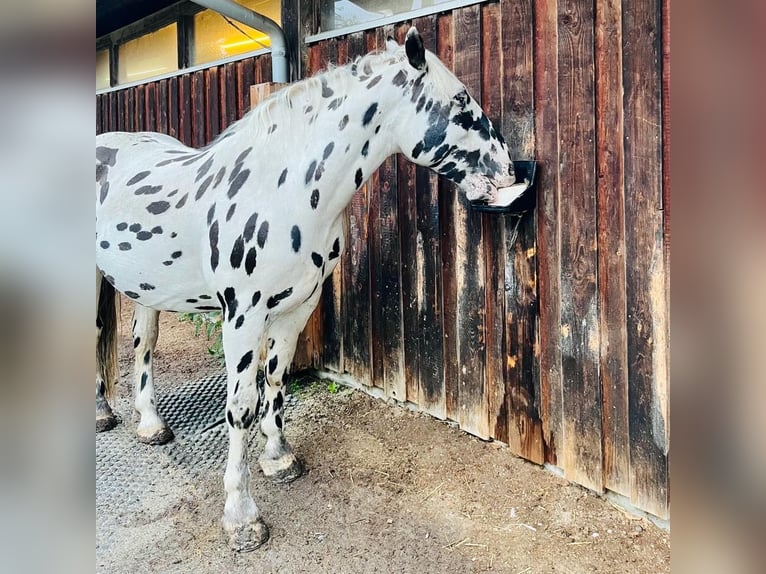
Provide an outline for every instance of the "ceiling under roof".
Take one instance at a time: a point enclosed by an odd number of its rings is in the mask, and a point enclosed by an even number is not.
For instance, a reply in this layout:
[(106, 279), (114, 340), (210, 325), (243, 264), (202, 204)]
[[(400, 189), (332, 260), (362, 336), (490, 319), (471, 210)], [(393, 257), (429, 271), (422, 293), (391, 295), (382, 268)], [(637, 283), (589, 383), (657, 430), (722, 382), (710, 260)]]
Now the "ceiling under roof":
[(96, 0), (96, 38), (103, 36), (156, 12), (166, 7), (179, 2), (179, 0)]

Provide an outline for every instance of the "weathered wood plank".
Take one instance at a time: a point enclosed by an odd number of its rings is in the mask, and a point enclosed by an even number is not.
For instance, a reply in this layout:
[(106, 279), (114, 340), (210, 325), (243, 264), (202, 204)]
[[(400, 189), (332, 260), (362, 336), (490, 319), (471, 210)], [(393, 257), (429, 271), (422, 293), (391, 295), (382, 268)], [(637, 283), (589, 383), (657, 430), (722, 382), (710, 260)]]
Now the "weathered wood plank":
[(163, 79), (158, 82), (157, 93), (157, 108), (158, 112), (157, 117), (157, 131), (165, 134), (169, 133), (169, 106), (168, 83), (168, 79)]
[(189, 146), (193, 145), (192, 132), (192, 117), (191, 108), (192, 104), (191, 100), (192, 96), (191, 91), (191, 80), (190, 75), (186, 74), (179, 77), (179, 132), (178, 137), (185, 145)]
[(598, 192), (598, 289), (600, 344), (600, 374), (603, 402), (603, 428), (604, 486), (613, 491), (630, 497), (629, 459), (626, 307), (626, 277), (625, 240), (622, 80), (621, 0), (605, 0), (596, 4), (596, 109), (597, 147), (596, 152)]
[(624, 0), (622, 5), (625, 157), (625, 211), (626, 227), (631, 232), (626, 234), (627, 284), (627, 344), (628, 356), (631, 501), (637, 506), (663, 518), (668, 515), (668, 318), (665, 261), (661, 205), (662, 181), (661, 42), (660, 4), (658, 0)]
[[(488, 403), (484, 364), (486, 360), (486, 344), (485, 271), (483, 263), (485, 244), (482, 226), (482, 215), (470, 209), (464, 194), (459, 193), (454, 205), (455, 213), (454, 230), (457, 244), (455, 265), (457, 293), (457, 330), (458, 380), (460, 392), (458, 421), (463, 429), (482, 438), (489, 438)], [(480, 102), (482, 98), (481, 79), (481, 41), (455, 43), (454, 70), (473, 97)], [(480, 8), (476, 5), (454, 10), (454, 38), (481, 38)]]
[(127, 115), (126, 122), (126, 130), (131, 132), (135, 130), (135, 126), (136, 104), (136, 98), (135, 89), (126, 90), (126, 111)]
[(178, 81), (178, 77), (173, 77), (168, 80), (168, 108), (167, 112), (168, 118), (168, 134), (177, 138), (179, 137), (179, 104)]
[[(541, 401), (537, 277), (536, 218), (534, 213), (528, 213), (520, 220), (515, 217), (505, 216), (504, 242), (506, 251), (505, 272), (505, 322), (504, 365), (506, 380), (506, 402), (508, 443), (512, 452), (538, 463), (544, 462), (544, 443), (540, 413)], [(534, 106), (534, 69), (533, 54), (534, 40), (533, 9), (531, 0), (504, 0), (501, 4), (502, 35), (501, 40), (503, 68), (502, 83), (503, 103), (502, 127), (512, 157), (516, 159), (535, 159)]]
[(205, 71), (205, 92), (206, 96), (205, 111), (205, 128), (207, 141), (210, 142), (221, 132), (220, 122), (219, 83), (218, 79), (219, 71), (218, 67), (213, 67)]
[(146, 99), (145, 94), (145, 85), (140, 85), (135, 88), (135, 103), (136, 107), (135, 122), (135, 131), (143, 131), (147, 130), (146, 117), (146, 107), (145, 103)]
[[(345, 326), (343, 335), (344, 361), (344, 370), (350, 373), (359, 382), (368, 386), (372, 386), (372, 349), (369, 239), (370, 235), (369, 200), (372, 192), (370, 180), (355, 193), (346, 211), (348, 219), (347, 242), (344, 265), (344, 279), (343, 290), (344, 312), (343, 321)], [(366, 53), (364, 32), (358, 32), (348, 36), (348, 58), (353, 59)], [(335, 63), (337, 59), (337, 47), (333, 54), (329, 54), (328, 61)]]
[(534, 4), (535, 38), (535, 52), (537, 59), (534, 67), (535, 89), (535, 127), (536, 157), (541, 159), (541, 167), (537, 185), (538, 277), (540, 334), (540, 369), (541, 413), (545, 443), (545, 461), (556, 466), (561, 464), (559, 453), (563, 441), (561, 351), (560, 344), (561, 314), (560, 283), (560, 258), (559, 235), (561, 228), (559, 213), (560, 200), (558, 122), (558, 63), (557, 52), (553, 47), (558, 45), (557, 15), (557, 0), (537, 0)]
[(561, 223), (566, 232), (561, 234), (561, 347), (562, 357), (564, 434), (563, 465), (566, 477), (598, 492), (603, 488), (601, 431), (602, 427), (602, 401), (599, 380), (599, 337), (597, 277), (597, 215), (595, 165), (595, 82), (593, 69), (595, 16), (593, 5), (568, 2), (559, 5), (559, 38), (558, 44), (559, 66), (559, 137), (560, 141), (559, 170), (562, 188), (568, 191), (566, 200), (560, 204)]
[[(443, 364), (445, 399), (445, 418), (457, 421), (459, 414), (459, 398), (457, 344), (457, 300), (456, 265), (455, 204), (457, 200), (455, 186), (440, 177), (437, 182), (439, 207), (439, 237), (441, 265), (443, 312)], [(442, 62), (450, 69), (454, 69), (454, 34), (453, 17), (449, 14), (442, 14), (437, 17), (437, 54)]]
[(198, 148), (207, 144), (205, 120), (206, 112), (206, 101), (204, 71), (200, 70), (191, 74), (191, 104), (192, 136), (193, 146)]
[(233, 62), (224, 66), (224, 70), (222, 78), (222, 91), (221, 100), (224, 104), (224, 119), (222, 119), (222, 128), (227, 127), (236, 121), (240, 118), (237, 106), (237, 89), (236, 66)]
[(151, 82), (146, 84), (145, 95), (145, 130), (150, 131), (157, 131), (157, 119), (158, 115), (157, 110), (157, 82)]
[(117, 107), (118, 111), (117, 118), (117, 130), (122, 131), (126, 131), (127, 108), (126, 95), (126, 90), (121, 90), (116, 92), (117, 100)]
[[(504, 368), (505, 288), (505, 273), (506, 251), (504, 239), (504, 217), (491, 214), (482, 217), (483, 233), (486, 241), (483, 264), (485, 268), (486, 285), (485, 294), (486, 319), (485, 324), (486, 342), (485, 371), (487, 400), (488, 434), (493, 438), (508, 444), (508, 430), (505, 373)], [(501, 14), (499, 2), (481, 6), (481, 28), (482, 32), (481, 47), (481, 105), (487, 115), (496, 127), (500, 128), (503, 101), (502, 88), (503, 53), (497, 49), (501, 44)]]
[(252, 108), (252, 103), (250, 99), (250, 86), (256, 83), (253, 63), (253, 59), (248, 59), (241, 62), (242, 64), (242, 74), (241, 78), (242, 82), (241, 88), (243, 95), (242, 103), (243, 107), (242, 115), (243, 115)]

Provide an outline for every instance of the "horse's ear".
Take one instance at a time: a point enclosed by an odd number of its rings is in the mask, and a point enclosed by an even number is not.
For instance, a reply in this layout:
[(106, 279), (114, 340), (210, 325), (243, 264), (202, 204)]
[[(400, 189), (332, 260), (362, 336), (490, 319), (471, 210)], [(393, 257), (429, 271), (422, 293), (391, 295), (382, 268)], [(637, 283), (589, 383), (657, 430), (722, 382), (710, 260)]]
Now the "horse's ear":
[(410, 29), (407, 34), (405, 42), (405, 49), (410, 63), (415, 69), (422, 70), (426, 68), (425, 51), (423, 41), (417, 29), (413, 26)]
[(396, 41), (392, 36), (388, 36), (386, 42), (386, 51), (394, 51), (398, 49), (399, 45)]

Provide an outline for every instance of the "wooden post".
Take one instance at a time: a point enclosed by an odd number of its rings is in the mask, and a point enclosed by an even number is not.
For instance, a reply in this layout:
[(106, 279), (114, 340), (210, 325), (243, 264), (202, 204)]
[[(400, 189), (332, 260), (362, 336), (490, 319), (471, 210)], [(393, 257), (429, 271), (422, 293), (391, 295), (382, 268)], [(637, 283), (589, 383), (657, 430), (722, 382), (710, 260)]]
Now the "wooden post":
[(253, 108), (270, 95), (278, 91), (289, 84), (283, 83), (267, 82), (265, 83), (256, 84), (250, 86), (250, 95), (251, 109)]

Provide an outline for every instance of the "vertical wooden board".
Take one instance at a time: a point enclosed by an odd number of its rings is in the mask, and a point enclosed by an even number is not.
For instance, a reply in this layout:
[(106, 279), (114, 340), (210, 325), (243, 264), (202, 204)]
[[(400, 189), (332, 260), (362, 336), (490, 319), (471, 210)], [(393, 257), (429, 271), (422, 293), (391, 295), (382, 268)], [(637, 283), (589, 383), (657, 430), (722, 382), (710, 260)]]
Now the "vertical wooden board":
[(418, 338), (422, 327), (418, 322), (417, 271), (417, 226), (415, 165), (399, 154), (396, 159), (398, 171), (397, 178), (397, 196), (398, 205), (397, 224), (399, 235), (399, 282), (400, 299), (399, 318), (401, 322), (402, 344), (403, 353), (399, 356), (403, 363), (401, 369), (403, 375), (399, 383), (399, 397), (406, 396), (407, 400), (417, 404), (419, 390), (419, 357)]
[(225, 121), (222, 121), (222, 126), (227, 127), (241, 118), (237, 105), (237, 85), (236, 66), (233, 62), (224, 66), (222, 86), (225, 96), (222, 96), (221, 102), (225, 101)]
[(117, 92), (111, 92), (108, 94), (109, 102), (109, 122), (112, 130), (117, 130), (118, 128), (119, 109), (118, 105)]
[[(512, 159), (535, 159), (535, 114), (533, 81), (535, 68), (540, 65), (550, 66), (556, 55), (555, 44), (546, 44), (539, 46), (543, 53), (538, 53), (536, 62), (534, 57), (535, 27), (533, 0), (501, 0), (502, 31), (502, 52), (503, 72), (502, 76), (503, 106), (502, 132), (507, 141)], [(546, 41), (555, 40), (555, 20), (553, 24), (554, 31), (549, 30), (550, 21), (542, 21), (538, 31), (546, 35)], [(552, 73), (551, 69), (546, 67), (546, 73)], [(538, 10), (546, 10), (544, 4)], [(548, 104), (555, 105), (555, 101)]]
[[(445, 405), (445, 418), (457, 421), (459, 414), (459, 397), (457, 345), (457, 288), (455, 267), (457, 250), (455, 230), (455, 206), (457, 199), (454, 185), (440, 177), (437, 182), (438, 189), (440, 250), (442, 283), (443, 345)], [(454, 69), (454, 30), (452, 14), (442, 14), (437, 17), (437, 54), (442, 62), (450, 69)]]
[(178, 82), (178, 77), (173, 77), (168, 79), (167, 116), (168, 114), (168, 134), (179, 139), (179, 105)]
[(146, 109), (145, 114), (145, 129), (148, 131), (157, 131), (157, 86), (156, 82), (151, 82), (146, 84), (145, 97), (145, 105)]
[(557, 0), (539, 0), (534, 3), (534, 16), (535, 28), (534, 51), (536, 58), (534, 69), (535, 144), (539, 167), (537, 191), (538, 282), (540, 334), (540, 403), (545, 443), (545, 462), (555, 465), (561, 465), (559, 453), (563, 439), (561, 355), (560, 340), (560, 301), (560, 254), (559, 235), (561, 228), (559, 209), (560, 205), (558, 118), (558, 63), (556, 47), (558, 43), (557, 14)]
[(117, 130), (122, 131), (126, 131), (126, 119), (127, 121), (126, 112), (126, 97), (125, 90), (121, 90), (116, 93), (117, 95), (117, 107), (118, 111), (117, 118)]
[(372, 384), (371, 373), (370, 303), (368, 232), (368, 205), (369, 183), (365, 183), (353, 197), (347, 209), (348, 221), (348, 239), (345, 253), (343, 294), (344, 308), (343, 322), (344, 326), (343, 340), (344, 344), (344, 370), (351, 374), (356, 381), (368, 386)]
[(218, 67), (213, 67), (205, 71), (205, 90), (206, 94), (205, 109), (206, 141), (211, 142), (220, 132), (220, 110), (219, 97), (218, 74)]
[[(486, 284), (486, 321), (485, 325), (486, 345), (485, 373), (487, 394), (489, 435), (495, 439), (508, 443), (506, 388), (504, 369), (505, 261), (504, 218), (491, 215), (482, 217), (483, 233), (486, 241), (484, 257)], [(499, 2), (481, 6), (482, 49), (481, 60), (481, 105), (488, 117), (497, 128), (501, 128), (502, 96), (501, 78), (504, 67), (501, 46), (501, 15)]]
[(157, 130), (162, 133), (167, 134), (169, 133), (169, 92), (168, 79), (158, 81), (158, 98), (157, 102), (158, 112)]
[(533, 213), (528, 213), (520, 218), (508, 218), (516, 223), (507, 222), (505, 241), (508, 255), (505, 278), (507, 290), (505, 365), (508, 384), (508, 426), (509, 446), (513, 452), (537, 464), (545, 463), (545, 453), (540, 398), (538, 303), (537, 292), (536, 219)]
[[(342, 294), (343, 306), (343, 369), (364, 385), (370, 386), (381, 381), (373, 380), (373, 339), (371, 309), (371, 287), (370, 280), (371, 266), (370, 239), (371, 235), (370, 222), (370, 197), (374, 192), (372, 187), (375, 179), (370, 179), (356, 192), (346, 210), (347, 223), (347, 244), (343, 262), (343, 290)], [(352, 60), (366, 52), (364, 32), (358, 32), (347, 37), (347, 57)], [(327, 68), (328, 62), (336, 62), (338, 58), (338, 44), (330, 41), (327, 46), (328, 56), (322, 67)]]
[(259, 59), (261, 63), (261, 76), (263, 82), (273, 82), (272, 60), (270, 56), (260, 56)]
[(103, 96), (96, 94), (96, 125), (95, 127), (97, 135), (104, 132), (104, 126), (103, 117), (104, 119), (103, 110)]
[(242, 79), (243, 101), (243, 115), (252, 108), (252, 103), (250, 100), (250, 86), (256, 83), (255, 80), (255, 72), (252, 59), (248, 59), (243, 61), (242, 62)]
[(621, 0), (605, 0), (596, 4), (596, 153), (598, 196), (598, 292), (600, 343), (600, 379), (603, 401), (603, 467), (605, 488), (630, 498), (628, 416), (628, 388), (627, 369), (625, 223), (623, 183), (624, 173), (623, 142), (621, 12)]
[(627, 330), (631, 488), (631, 503), (663, 519), (668, 516), (668, 387), (667, 352), (668, 335), (666, 275), (663, 241), (662, 213), (659, 209), (662, 189), (662, 148), (660, 13), (658, 0), (623, 0), (623, 25), (624, 130), (625, 134), (625, 221), (630, 233), (626, 233), (627, 285)]
[(189, 146), (193, 145), (192, 134), (192, 118), (191, 109), (192, 105), (191, 98), (191, 78), (189, 74), (185, 74), (179, 77), (179, 101), (178, 105), (179, 113), (179, 138), (185, 145)]
[(135, 88), (130, 88), (126, 90), (126, 131), (130, 132), (135, 131), (136, 102), (135, 95)]
[(206, 112), (205, 82), (203, 69), (191, 74), (191, 103), (192, 135), (193, 147), (199, 148), (207, 144), (205, 120)]
[(135, 87), (135, 103), (136, 107), (135, 124), (135, 131), (147, 131), (146, 114), (146, 107), (145, 103), (146, 99), (145, 94), (145, 85), (140, 85)]
[(416, 260), (417, 270), (418, 344), (419, 355), (418, 366), (418, 392), (417, 403), (422, 410), (442, 420), (446, 417), (444, 347), (442, 269), (441, 263), (439, 191), (437, 176), (427, 168), (417, 167), (415, 177), (417, 221), (417, 247)]
[[(387, 192), (390, 181), (381, 181), (381, 169), (374, 171), (368, 183), (371, 192), (368, 197), (369, 223), (368, 245), (370, 268), (369, 280), (370, 288), (371, 378), (373, 386), (383, 388), (385, 379), (384, 370), (384, 361), (386, 357), (386, 343), (384, 339), (383, 276), (381, 265), (381, 196)], [(372, 31), (354, 34), (338, 45), (339, 62), (352, 62), (377, 44), (377, 40)]]
[[(485, 244), (482, 227), (482, 215), (470, 209), (464, 194), (458, 192), (458, 199), (455, 203), (456, 264), (457, 310), (458, 381), (460, 392), (458, 421), (463, 429), (482, 438), (489, 438), (488, 396), (484, 368), (486, 358), (486, 312), (484, 254)], [(474, 98), (481, 102), (481, 31), (479, 6), (475, 5), (454, 11), (454, 38), (472, 38), (478, 41), (455, 43), (454, 66), (456, 75), (461, 79)]]
[(598, 492), (603, 489), (602, 456), (602, 401), (599, 380), (599, 350), (597, 271), (597, 216), (595, 166), (595, 81), (593, 72), (595, 15), (592, 5), (568, 2), (559, 5), (559, 135), (560, 143), (559, 170), (562, 190), (567, 192), (560, 206), (562, 230), (561, 237), (561, 343), (562, 358), (564, 434), (563, 465), (566, 477)]
[[(486, 315), (485, 328), (486, 345), (485, 370), (489, 437), (508, 443), (506, 388), (504, 369), (505, 261), (504, 218), (493, 214), (482, 217), (483, 234), (485, 238), (484, 264), (486, 277), (485, 300)], [(503, 55), (501, 49), (501, 15), (499, 2), (481, 6), (481, 106), (496, 128), (501, 128), (502, 96), (502, 85)]]
[[(540, 374), (539, 318), (537, 270), (537, 236), (536, 213), (530, 212), (521, 219), (506, 216), (504, 223), (504, 240), (506, 248), (505, 272), (505, 319), (504, 366), (506, 378), (506, 401), (508, 444), (513, 452), (537, 463), (545, 462), (543, 430), (541, 412), (542, 404)], [(534, 38), (533, 9), (531, 0), (504, 0), (501, 4), (501, 40), (503, 112), (502, 127), (512, 158), (535, 159), (534, 63), (533, 58)]]

